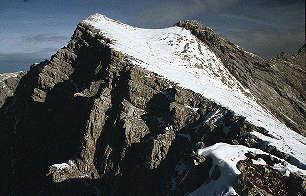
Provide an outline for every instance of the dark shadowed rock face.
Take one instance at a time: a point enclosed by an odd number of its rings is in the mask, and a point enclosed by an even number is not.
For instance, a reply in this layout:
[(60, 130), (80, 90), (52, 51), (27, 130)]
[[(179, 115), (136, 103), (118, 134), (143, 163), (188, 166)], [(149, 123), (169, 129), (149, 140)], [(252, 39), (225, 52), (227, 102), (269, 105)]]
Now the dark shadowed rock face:
[[(222, 142), (258, 148), (294, 164), (290, 156), (266, 145), (258, 138), (248, 133), (252, 131), (262, 132), (262, 129), (251, 124), (242, 117), (194, 92), (182, 88), (170, 81), (131, 63), (128, 56), (109, 48), (110, 39), (102, 36), (90, 27), (79, 24), (67, 46), (59, 50), (51, 59), (32, 66), (29, 72), (12, 75), (0, 75), (0, 137), (1, 195), (66, 195), (186, 195), (203, 185), (219, 178), (221, 174), (219, 167), (213, 167), (212, 158), (195, 155), (194, 150)], [(210, 29), (184, 22), (177, 24), (188, 29), (209, 46), (224, 62), (232, 73), (259, 98), (260, 102), (291, 127), (304, 134), (303, 116), (305, 111), (303, 86), (305, 67), (299, 64), (301, 56), (289, 57), (281, 56), (268, 63), (259, 57), (248, 54), (220, 37)], [(236, 181), (237, 193), (242, 194), (246, 189), (254, 195), (258, 192), (268, 195), (270, 186), (254, 184), (254, 178), (246, 168), (256, 167), (246, 160), (239, 163), (242, 174)], [(299, 193), (305, 193), (305, 178), (299, 174), (284, 179), (282, 175), (268, 169), (269, 175), (280, 181), (282, 193), (290, 195), (292, 186), (283, 183), (299, 184)], [(259, 174), (265, 167), (253, 171)], [(287, 76), (292, 73), (296, 74), (294, 79)], [(276, 98), (276, 102), (271, 103), (271, 97)], [(290, 116), (292, 122), (284, 117)], [(294, 72), (301, 69), (302, 73)], [(287, 74), (282, 73), (284, 69)]]
[(268, 62), (256, 55), (247, 52), (228, 41), (223, 39), (213, 30), (204, 26), (196, 21), (179, 21), (176, 25), (187, 29), (199, 39), (205, 43), (222, 61), (229, 71), (240, 81), (242, 85), (249, 89), (257, 99), (259, 103), (268, 109), (280, 120), (292, 129), (305, 136), (306, 135), (305, 112), (306, 111), (305, 98), (306, 69), (305, 62), (305, 46), (302, 47), (297, 55), (282, 54)]

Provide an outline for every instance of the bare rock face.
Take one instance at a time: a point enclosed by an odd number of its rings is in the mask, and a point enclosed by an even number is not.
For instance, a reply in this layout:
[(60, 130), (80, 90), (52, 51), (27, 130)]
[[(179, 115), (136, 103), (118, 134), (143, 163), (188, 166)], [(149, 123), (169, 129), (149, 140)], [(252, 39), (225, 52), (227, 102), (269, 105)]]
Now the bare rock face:
[[(127, 55), (114, 50), (109, 46), (111, 41), (89, 26), (80, 23), (67, 46), (59, 50), (51, 59), (32, 66), (30, 71), (16, 74), (13, 78), (9, 75), (0, 75), (0, 147), (1, 151), (0, 164), (2, 173), (1, 194), (6, 195), (110, 195), (185, 195), (210, 182), (218, 179), (222, 174), (218, 166), (214, 166), (211, 158), (195, 154), (196, 150), (220, 142), (257, 148), (287, 161), (305, 170), (303, 163), (299, 165), (288, 154), (277, 151), (249, 132), (256, 131), (264, 133), (264, 130), (249, 123), (242, 117), (195, 92), (181, 87), (170, 81), (131, 63)], [(288, 76), (280, 72), (284, 69), (292, 73), (296, 68), (284, 67), (297, 59), (301, 56), (282, 60), (276, 59), (272, 62), (282, 61), (283, 68), (273, 68), (272, 64), (246, 53), (230, 43), (223, 40), (209, 29), (204, 28), (197, 23), (182, 22), (177, 24), (188, 29), (204, 42), (222, 59), (229, 70), (258, 97), (259, 101), (292, 128), (304, 135), (303, 123), (305, 107), (304, 102), (304, 91), (299, 90), (302, 84), (293, 82), (293, 86), (283, 78)], [(269, 195), (270, 187), (256, 184), (248, 169), (255, 167), (247, 160), (239, 162), (241, 174), (238, 178), (235, 186), (238, 194)], [(285, 178), (268, 167), (256, 167), (255, 172), (258, 176), (263, 169), (280, 181), (280, 194), (291, 195), (291, 186), (285, 183), (298, 184), (301, 195), (305, 194), (305, 181), (303, 175), (297, 174), (293, 177)], [(299, 82), (304, 81), (303, 72), (295, 75)], [(275, 102), (271, 102), (271, 97), (277, 98)]]

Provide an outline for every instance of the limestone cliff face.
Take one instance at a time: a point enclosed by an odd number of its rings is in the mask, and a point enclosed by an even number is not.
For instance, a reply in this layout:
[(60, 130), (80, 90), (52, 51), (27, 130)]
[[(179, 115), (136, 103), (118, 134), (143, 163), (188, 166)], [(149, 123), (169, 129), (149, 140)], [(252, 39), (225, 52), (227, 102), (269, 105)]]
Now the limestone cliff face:
[[(132, 63), (130, 56), (117, 51), (110, 47), (112, 40), (102, 35), (91, 26), (80, 23), (67, 46), (59, 50), (51, 59), (31, 66), (30, 71), (11, 75), (1, 75), (0, 89), (0, 147), (1, 151), (0, 164), (2, 173), (1, 194), (14, 196), (25, 195), (171, 195), (185, 195), (220, 178), (223, 174), (213, 158), (195, 153), (197, 149), (208, 147), (220, 142), (235, 145), (241, 145), (262, 150), (270, 155), (249, 155), (247, 160), (240, 162), (238, 169), (242, 172), (232, 185), (238, 194), (245, 194), (278, 195), (272, 189), (279, 190), (279, 195), (289, 195), (294, 191), (300, 195), (305, 194), (305, 177), (300, 173), (293, 173), (286, 177), (273, 167), (276, 163), (291, 164), (305, 171), (305, 164), (292, 156), (270, 145), (263, 139), (251, 133), (255, 131), (273, 139), (263, 128), (255, 126), (234, 112), (206, 98), (200, 94), (183, 88), (171, 81)], [(271, 74), (278, 73), (270, 64), (257, 57), (253, 57), (227, 42), (216, 42), (219, 48), (214, 51), (214, 40), (198, 37), (203, 41), (223, 60), (233, 74), (258, 97), (260, 101), (285, 123), (289, 122), (284, 116), (288, 115), (293, 122), (288, 125), (303, 134), (304, 95), (297, 83), (293, 89), (287, 81), (278, 80)], [(268, 164), (264, 171), (285, 186), (272, 185), (268, 187), (263, 185), (264, 179), (255, 179), (249, 172), (248, 167), (256, 167), (251, 160), (257, 156), (263, 156)], [(275, 106), (269, 100), (271, 96), (278, 99)], [(283, 113), (279, 112), (279, 104), (284, 104)], [(178, 23), (190, 30), (188, 23)], [(299, 185), (298, 190), (294, 190), (295, 184)], [(301, 77), (301, 73), (297, 73), (296, 78)]]

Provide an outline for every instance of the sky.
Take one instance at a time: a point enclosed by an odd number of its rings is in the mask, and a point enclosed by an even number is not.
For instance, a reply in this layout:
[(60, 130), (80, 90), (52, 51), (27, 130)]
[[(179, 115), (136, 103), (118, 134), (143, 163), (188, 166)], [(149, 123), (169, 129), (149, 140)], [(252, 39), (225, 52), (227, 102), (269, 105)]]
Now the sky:
[(94, 13), (100, 13), (124, 23), (143, 28), (163, 28), (172, 26), (180, 20), (191, 19), (200, 21), (203, 25), (214, 29), (223, 37), (251, 52), (268, 59), (272, 58), (282, 52), (296, 53), (299, 48), (305, 43), (305, 0), (0, 0), (0, 73), (12, 72), (28, 70), (31, 64), (50, 58), (60, 48), (66, 46), (79, 22)]

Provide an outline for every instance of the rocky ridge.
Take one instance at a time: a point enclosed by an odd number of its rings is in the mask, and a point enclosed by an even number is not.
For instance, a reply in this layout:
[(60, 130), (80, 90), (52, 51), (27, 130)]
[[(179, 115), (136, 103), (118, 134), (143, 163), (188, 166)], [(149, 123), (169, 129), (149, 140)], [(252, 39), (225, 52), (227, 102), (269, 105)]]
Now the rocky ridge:
[[(268, 131), (249, 122), (245, 118), (196, 92), (186, 89), (167, 79), (134, 63), (131, 56), (115, 50), (111, 46), (113, 41), (91, 26), (81, 21), (67, 46), (59, 50), (50, 60), (32, 65), (30, 71), (16, 74), (1, 75), (0, 108), (1, 167), (4, 175), (1, 191), (5, 195), (140, 195), (149, 194), (153, 195), (195, 195), (215, 183), (219, 186), (215, 193), (220, 195), (224, 192), (242, 195), (246, 194), (253, 195), (305, 195), (305, 162), (269, 144), (264, 136), (274, 138)], [(269, 102), (265, 106), (283, 122), (287, 122), (285, 118), (281, 118), (277, 113), (278, 108), (283, 108), (294, 123), (289, 126), (303, 134), (301, 113), (291, 115), (295, 109), (301, 107), (299, 111), (303, 112), (304, 105), (300, 103), (304, 96), (296, 82), (294, 87), (274, 79), (271, 83), (265, 84), (272, 76), (262, 67), (275, 65), (280, 66), (290, 60), (283, 61), (278, 59), (268, 62), (249, 54), (217, 36), (213, 31), (196, 23), (198, 28), (206, 28), (196, 36), (204, 43), (220, 58), (231, 73), (260, 100), (267, 99), (264, 90), (269, 92), (268, 96), (274, 96), (275, 87), (273, 82), (294, 92), (292, 96), (281, 96), (278, 105), (284, 100), (291, 103), (269, 109), (274, 105)], [(242, 152), (234, 162), (234, 166), (228, 167), (233, 178), (226, 178), (223, 165), (225, 158), (216, 159), (217, 150), (222, 148), (229, 149), (238, 149)], [(225, 60), (227, 55), (236, 55), (235, 59), (239, 59), (247, 64), (236, 62), (233, 67)], [(177, 23), (194, 33), (189, 21)], [(265, 175), (275, 181), (266, 183)], [(265, 160), (258, 165), (252, 160)], [(201, 38), (201, 34), (215, 39)], [(293, 190), (293, 185), (298, 185), (299, 189)], [(302, 73), (297, 73), (296, 78), (302, 77)], [(265, 87), (257, 88), (258, 82)], [(228, 184), (219, 184), (228, 180)], [(222, 43), (226, 49), (221, 50)], [(198, 151), (203, 148), (206, 153)], [(254, 131), (261, 135), (252, 134)]]
[(248, 88), (257, 99), (259, 103), (268, 109), (279, 119), (292, 129), (305, 136), (305, 111), (306, 107), (305, 102), (305, 80), (306, 76), (305, 63), (305, 45), (300, 49), (297, 55), (282, 54), (278, 57), (273, 59), (269, 62), (256, 55), (243, 50), (243, 49), (226, 40), (221, 38), (214, 30), (204, 26), (196, 21), (179, 21), (176, 25), (187, 29), (198, 38), (209, 46), (209, 47), (222, 61), (233, 76), (239, 80), (244, 87)]

